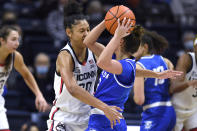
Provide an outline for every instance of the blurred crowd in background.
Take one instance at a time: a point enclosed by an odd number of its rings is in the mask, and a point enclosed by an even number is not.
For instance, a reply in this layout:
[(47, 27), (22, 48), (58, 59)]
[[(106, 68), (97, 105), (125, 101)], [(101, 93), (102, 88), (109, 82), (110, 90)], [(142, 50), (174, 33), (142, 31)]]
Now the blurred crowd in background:
[[(67, 36), (66, 36), (63, 23), (64, 13), (63, 8), (68, 2), (68, 0), (0, 0), (0, 25), (15, 25), (19, 30), (21, 35), (19, 51), (22, 53), (25, 62), (36, 79), (40, 89), (48, 103), (52, 104), (54, 97), (53, 83), (55, 68), (55, 60), (60, 49), (64, 47), (68, 40)], [(121, 4), (130, 8), (134, 13), (136, 17), (136, 23), (141, 25), (148, 29), (153, 30), (166, 37), (170, 44), (168, 49), (164, 54), (164, 56), (171, 60), (176, 66), (177, 58), (186, 51), (191, 51), (193, 48), (193, 41), (196, 35), (197, 27), (195, 24), (197, 21), (197, 5), (196, 7), (197, 0), (75, 0), (83, 4), (83, 13), (87, 15), (91, 28), (103, 20), (107, 11), (115, 5)], [(13, 71), (7, 82), (7, 93), (3, 94), (5, 95), (7, 112), (11, 130), (16, 131), (14, 130), (29, 131), (32, 127), (35, 131), (41, 130), (41, 131), (46, 129), (46, 121), (48, 118), (48, 112), (42, 113), (38, 113), (35, 107), (34, 100), (34, 96), (25, 83), (20, 75), (15, 71)], [(127, 102), (125, 112), (125, 117), (128, 124), (138, 125), (140, 122), (141, 107), (137, 106), (133, 101), (132, 92), (130, 97)], [(102, 43), (107, 44), (111, 37), (111, 36), (106, 30), (99, 40)]]

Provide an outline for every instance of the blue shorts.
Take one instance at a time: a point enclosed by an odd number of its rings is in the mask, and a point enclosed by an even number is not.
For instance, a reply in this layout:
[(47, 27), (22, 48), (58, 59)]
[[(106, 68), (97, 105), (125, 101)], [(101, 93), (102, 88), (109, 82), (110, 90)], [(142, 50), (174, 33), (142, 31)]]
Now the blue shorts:
[(112, 130), (109, 119), (104, 115), (96, 114), (92, 114), (90, 117), (88, 127), (85, 131), (127, 131), (127, 128), (125, 120), (123, 119), (120, 120), (120, 125), (117, 121), (116, 126), (114, 126)]
[(171, 106), (159, 106), (161, 107), (156, 107), (145, 110), (142, 115), (142, 122), (140, 127), (140, 131), (172, 131), (176, 123), (176, 115), (173, 107)]

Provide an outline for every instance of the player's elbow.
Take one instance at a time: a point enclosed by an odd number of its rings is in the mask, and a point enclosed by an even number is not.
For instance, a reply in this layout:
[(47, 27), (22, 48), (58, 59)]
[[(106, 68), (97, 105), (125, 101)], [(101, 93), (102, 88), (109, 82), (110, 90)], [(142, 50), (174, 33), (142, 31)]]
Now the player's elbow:
[(84, 45), (88, 46), (88, 43), (84, 38), (83, 43)]
[(144, 97), (138, 97), (134, 95), (134, 100), (137, 105), (143, 105), (144, 103)]
[(88, 47), (92, 44), (85, 38), (83, 41), (83, 44)]
[(70, 85), (66, 86), (68, 91), (72, 96), (76, 96), (76, 92), (77, 90), (75, 85)]
[(103, 60), (99, 58), (97, 62), (97, 66), (101, 68), (101, 69), (105, 69), (105, 68), (107, 65), (107, 61)]
[(97, 66), (101, 68), (102, 64), (102, 62), (99, 58), (97, 61)]
[(142, 105), (144, 104), (144, 100), (138, 99), (140, 100), (135, 100), (135, 102), (136, 104), (141, 106)]

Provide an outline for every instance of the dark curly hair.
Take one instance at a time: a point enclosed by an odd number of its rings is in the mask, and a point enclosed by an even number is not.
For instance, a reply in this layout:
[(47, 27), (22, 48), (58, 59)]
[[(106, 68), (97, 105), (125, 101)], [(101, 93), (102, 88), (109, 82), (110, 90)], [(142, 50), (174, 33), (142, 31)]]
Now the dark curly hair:
[(126, 52), (130, 52), (131, 54), (135, 53), (138, 49), (140, 45), (141, 41), (141, 38), (144, 32), (144, 28), (142, 26), (136, 25), (130, 35), (127, 36), (123, 38), (124, 42), (125, 42), (124, 49)]
[(145, 30), (145, 32), (143, 36), (142, 37), (141, 44), (144, 45), (142, 44), (147, 44), (149, 48), (149, 51), (148, 52), (152, 54), (157, 54), (161, 55), (168, 47), (168, 42), (165, 37), (162, 36), (157, 33), (158, 32), (153, 31)]

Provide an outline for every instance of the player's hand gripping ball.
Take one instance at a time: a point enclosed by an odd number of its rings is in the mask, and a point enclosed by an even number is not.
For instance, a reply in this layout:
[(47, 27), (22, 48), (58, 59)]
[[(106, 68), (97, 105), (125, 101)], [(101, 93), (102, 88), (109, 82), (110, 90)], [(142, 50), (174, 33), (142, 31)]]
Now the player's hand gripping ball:
[(105, 24), (106, 28), (112, 35), (114, 34), (116, 29), (118, 25), (118, 19), (120, 19), (120, 23), (124, 18), (125, 16), (127, 19), (131, 19), (132, 24), (133, 23), (131, 28), (130, 30), (131, 32), (134, 28), (136, 22), (135, 17), (135, 16), (132, 10), (131, 11), (128, 7), (121, 5), (117, 5), (119, 6), (115, 6), (110, 9), (109, 10), (106, 14), (105, 19)]

